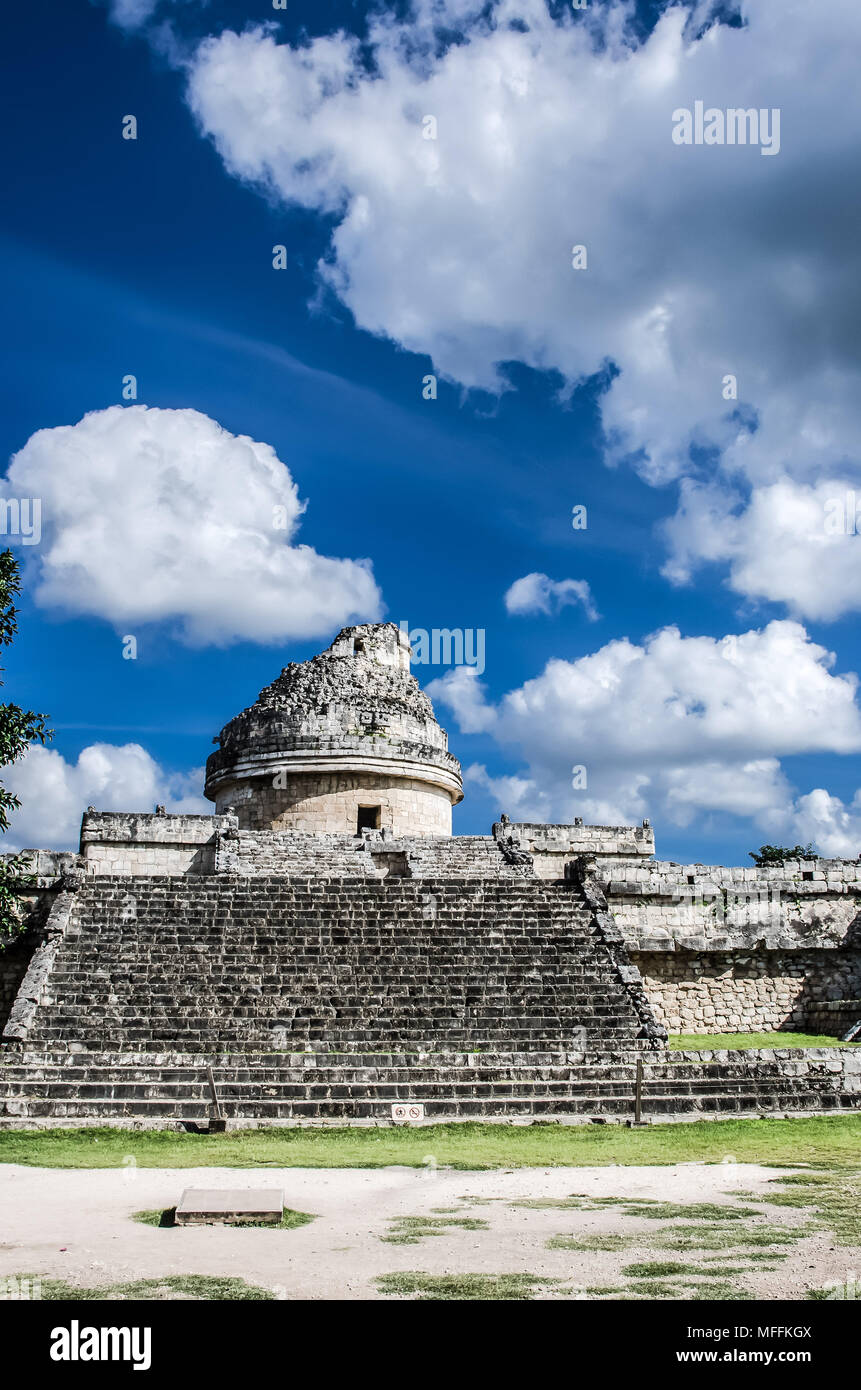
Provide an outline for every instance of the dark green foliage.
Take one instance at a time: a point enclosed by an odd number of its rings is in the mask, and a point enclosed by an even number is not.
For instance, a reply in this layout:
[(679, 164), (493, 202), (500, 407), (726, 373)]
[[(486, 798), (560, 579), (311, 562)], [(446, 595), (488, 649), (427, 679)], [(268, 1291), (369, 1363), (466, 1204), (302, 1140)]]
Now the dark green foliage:
[[(43, 744), (53, 735), (46, 727), (46, 716), (13, 704), (0, 704), (0, 768), (16, 761), (35, 740)], [(35, 880), (27, 871), (26, 859), (19, 855), (0, 861), (0, 951), (23, 930), (18, 901)], [(19, 565), (9, 549), (0, 553), (0, 647), (10, 645), (17, 632), (17, 610), (13, 600), (20, 591)], [(0, 784), (0, 833), (8, 830), (10, 812), (20, 806), (20, 799)]]
[(756, 865), (760, 867), (783, 864), (786, 860), (795, 859), (811, 859), (820, 857), (813, 851), (813, 847), (811, 843), (805, 847), (798, 845), (792, 848), (768, 845), (761, 846), (758, 852), (748, 852), (750, 857), (754, 859)]
[(0, 859), (0, 952), (19, 936), (24, 927), (20, 912), (20, 897), (35, 881), (35, 876), (29, 872), (30, 862), (26, 855), (12, 855)]

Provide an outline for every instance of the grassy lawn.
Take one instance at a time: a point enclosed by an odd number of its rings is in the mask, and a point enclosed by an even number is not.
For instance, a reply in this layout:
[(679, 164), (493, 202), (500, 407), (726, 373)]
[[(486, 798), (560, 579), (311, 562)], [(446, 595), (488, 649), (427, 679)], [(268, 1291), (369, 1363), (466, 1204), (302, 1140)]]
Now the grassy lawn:
[(142, 1168), (242, 1167), (377, 1168), (390, 1165), (451, 1167), (466, 1170), (536, 1166), (646, 1165), (696, 1161), (716, 1163), (727, 1160), (797, 1167), (808, 1165), (847, 1168), (861, 1168), (861, 1114), (809, 1118), (728, 1120), (653, 1125), (636, 1131), (620, 1125), (569, 1126), (539, 1123), (525, 1126), (472, 1123), (434, 1125), (416, 1128), (248, 1129), (212, 1135), (158, 1131), (133, 1132), (103, 1128), (0, 1131), (0, 1162), (56, 1168), (116, 1168), (127, 1166), (130, 1156)]
[(536, 1293), (564, 1282), (553, 1278), (543, 1278), (527, 1273), (496, 1274), (474, 1273), (455, 1275), (441, 1275), (418, 1271), (384, 1274), (375, 1280), (382, 1294), (427, 1301), (530, 1301)]
[(736, 1049), (801, 1048), (811, 1047), (857, 1046), (857, 1043), (844, 1043), (838, 1038), (826, 1035), (813, 1035), (791, 1032), (769, 1032), (771, 1033), (691, 1034), (671, 1035), (668, 1046), (671, 1050)]
[(174, 1275), (156, 1279), (148, 1279), (86, 1287), (59, 1279), (23, 1274), (12, 1277), (20, 1282), (37, 1280), (40, 1291), (38, 1297), (42, 1300), (76, 1301), (83, 1300), (99, 1301), (120, 1299), (127, 1300), (166, 1301), (180, 1298), (201, 1301), (247, 1300), (260, 1301), (274, 1300), (275, 1296), (270, 1289), (249, 1284), (241, 1278), (192, 1275)]

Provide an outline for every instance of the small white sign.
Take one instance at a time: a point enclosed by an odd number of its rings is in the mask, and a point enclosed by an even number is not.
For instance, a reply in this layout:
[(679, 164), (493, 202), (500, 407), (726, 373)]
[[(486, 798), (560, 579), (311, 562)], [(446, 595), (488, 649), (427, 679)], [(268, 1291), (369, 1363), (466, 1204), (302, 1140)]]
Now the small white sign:
[(392, 1119), (397, 1123), (406, 1123), (419, 1121), (424, 1119), (424, 1105), (415, 1103), (400, 1103), (392, 1105)]

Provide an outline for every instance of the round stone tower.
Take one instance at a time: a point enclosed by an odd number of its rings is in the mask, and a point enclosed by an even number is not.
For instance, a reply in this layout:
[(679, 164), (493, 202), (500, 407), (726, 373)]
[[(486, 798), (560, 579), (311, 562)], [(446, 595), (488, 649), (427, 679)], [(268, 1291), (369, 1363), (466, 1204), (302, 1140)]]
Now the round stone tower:
[(222, 728), (218, 749), (207, 760), (205, 793), (220, 813), (234, 806), (241, 828), (303, 831), (359, 835), (364, 829), (386, 829), (396, 836), (451, 835), (451, 807), (463, 798), (460, 763), (448, 750), (447, 736), (436, 720), (431, 703), (410, 672), (410, 648), (407, 636), (392, 623), (344, 628), (326, 651), (304, 663), (290, 663), (254, 703)]

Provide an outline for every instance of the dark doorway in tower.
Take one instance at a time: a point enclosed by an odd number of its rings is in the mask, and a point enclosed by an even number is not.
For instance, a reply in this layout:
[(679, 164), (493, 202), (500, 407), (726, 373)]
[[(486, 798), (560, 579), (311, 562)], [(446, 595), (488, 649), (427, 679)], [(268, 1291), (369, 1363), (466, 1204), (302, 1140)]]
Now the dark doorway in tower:
[(359, 806), (357, 820), (357, 834), (361, 834), (366, 829), (381, 829), (381, 806)]

